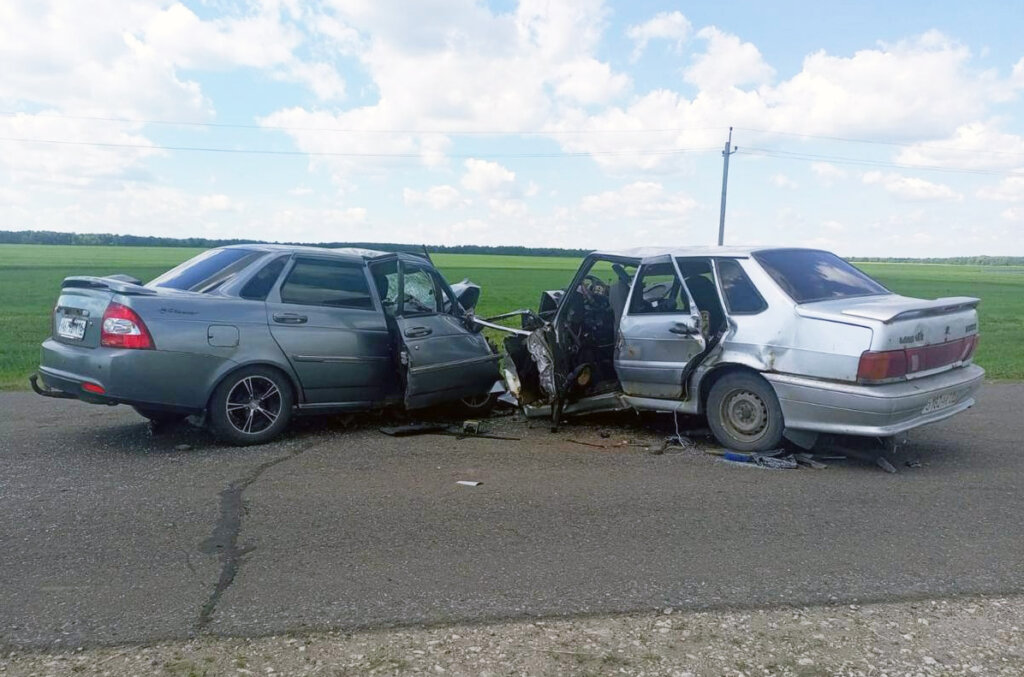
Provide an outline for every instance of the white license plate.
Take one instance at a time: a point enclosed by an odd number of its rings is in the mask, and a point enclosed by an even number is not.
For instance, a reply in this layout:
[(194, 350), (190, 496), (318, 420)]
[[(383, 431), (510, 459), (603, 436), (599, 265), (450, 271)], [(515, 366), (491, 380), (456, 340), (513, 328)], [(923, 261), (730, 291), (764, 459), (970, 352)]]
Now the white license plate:
[(58, 335), (63, 338), (73, 340), (82, 340), (84, 336), (86, 327), (86, 320), (82, 318), (72, 317), (61, 317), (58, 324)]
[(957, 403), (961, 395), (957, 392), (947, 392), (933, 397), (928, 401), (922, 410), (923, 414), (929, 413), (949, 407)]

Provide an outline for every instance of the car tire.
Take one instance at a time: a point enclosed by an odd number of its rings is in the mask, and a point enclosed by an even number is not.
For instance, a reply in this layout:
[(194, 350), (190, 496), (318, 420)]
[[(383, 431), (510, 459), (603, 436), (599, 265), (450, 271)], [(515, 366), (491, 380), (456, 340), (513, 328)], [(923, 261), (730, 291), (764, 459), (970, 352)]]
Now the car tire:
[(709, 426), (719, 443), (728, 448), (745, 452), (767, 451), (777, 448), (782, 441), (784, 422), (781, 408), (773, 388), (763, 377), (752, 373), (734, 372), (725, 375), (716, 381), (710, 391), (706, 404), (706, 409)]
[(131, 407), (141, 416), (157, 424), (171, 424), (181, 422), (189, 415), (170, 411), (138, 406)]
[(493, 409), (497, 401), (497, 394), (493, 393), (486, 393), (478, 395), (465, 397), (459, 400), (457, 405), (459, 413), (467, 416), (476, 417), (487, 417)]
[(241, 369), (227, 376), (215, 389), (210, 399), (208, 410), (208, 419), (211, 432), (221, 441), (238, 446), (244, 446), (266, 443), (281, 434), (286, 428), (291, 418), (294, 396), (290, 382), (282, 372), (266, 366), (254, 366)]

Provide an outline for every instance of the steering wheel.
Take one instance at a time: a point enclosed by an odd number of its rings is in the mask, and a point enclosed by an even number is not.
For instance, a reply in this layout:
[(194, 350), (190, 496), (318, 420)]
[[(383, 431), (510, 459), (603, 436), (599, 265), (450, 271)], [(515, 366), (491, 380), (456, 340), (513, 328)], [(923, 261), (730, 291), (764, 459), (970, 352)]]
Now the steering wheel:
[(597, 295), (607, 295), (608, 291), (608, 284), (603, 280), (592, 274), (588, 274), (583, 279), (581, 286), (582, 290), (586, 296)]

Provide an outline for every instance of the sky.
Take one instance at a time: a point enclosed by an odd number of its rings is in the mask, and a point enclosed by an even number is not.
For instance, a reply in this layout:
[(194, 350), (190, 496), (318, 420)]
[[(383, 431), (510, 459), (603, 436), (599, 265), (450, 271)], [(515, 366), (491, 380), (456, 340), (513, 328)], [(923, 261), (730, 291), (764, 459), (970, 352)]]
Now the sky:
[(850, 256), (1024, 255), (1024, 3), (983, 0), (967, 3), (818, 0), (684, 2), (573, 0), (197, 0), (3, 0), (0, 11), (0, 228), (281, 241), (515, 245), (584, 248), (714, 244), (717, 239), (725, 142), (732, 127), (725, 244), (810, 245)]

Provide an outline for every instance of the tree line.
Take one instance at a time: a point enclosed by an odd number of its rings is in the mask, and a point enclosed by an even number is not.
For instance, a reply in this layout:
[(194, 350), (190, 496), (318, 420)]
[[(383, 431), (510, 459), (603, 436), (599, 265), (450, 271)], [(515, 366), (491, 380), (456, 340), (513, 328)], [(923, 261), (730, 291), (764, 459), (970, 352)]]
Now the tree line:
[[(90, 245), (209, 248), (237, 244), (266, 244), (263, 240), (243, 239), (177, 238), (153, 236), (73, 233), (28, 230), (24, 231), (0, 231), (0, 244)], [(581, 257), (589, 253), (589, 249), (572, 249), (549, 247), (530, 247), (503, 245), (494, 246), (482, 245), (428, 245), (426, 250), (432, 253), (495, 254), (503, 255)], [(857, 262), (932, 263), (995, 266), (1013, 266), (1024, 265), (1024, 256), (986, 256), (982, 255), (941, 258), (881, 257), (848, 257)], [(280, 244), (328, 247), (358, 247), (383, 251), (423, 252), (424, 245), (374, 242), (341, 242), (319, 243), (285, 242)]]
[[(104, 234), (67, 233), (62, 232), (29, 230), (25, 231), (0, 231), (0, 244), (84, 245), (208, 248), (239, 244), (267, 244), (265, 240), (245, 239), (176, 238), (169, 237)], [(425, 248), (432, 253), (497, 254), (531, 256), (565, 256), (582, 257), (590, 250), (543, 247), (464, 245), (430, 245)], [(279, 244), (333, 248), (338, 247), (357, 247), (392, 252), (411, 252), (422, 253), (425, 245), (411, 244), (371, 242), (329, 242), (325, 243), (283, 242)]]

